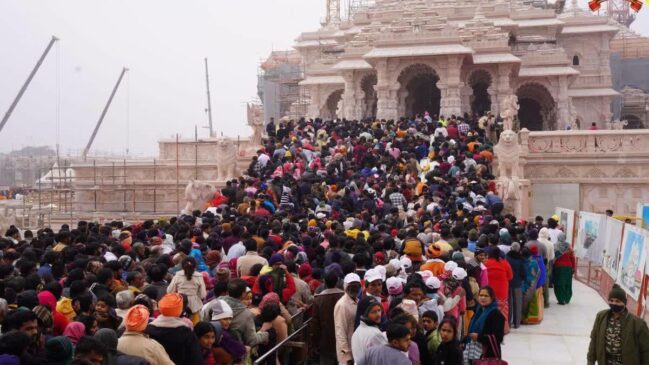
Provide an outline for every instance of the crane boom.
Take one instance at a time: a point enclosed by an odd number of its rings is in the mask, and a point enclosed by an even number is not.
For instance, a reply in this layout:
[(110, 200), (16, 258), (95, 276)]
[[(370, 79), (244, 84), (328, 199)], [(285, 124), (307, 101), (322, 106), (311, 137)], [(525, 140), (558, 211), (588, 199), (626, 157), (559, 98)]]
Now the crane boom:
[(93, 132), (86, 146), (83, 151), (83, 160), (85, 160), (95, 138), (106, 114), (118, 89), (125, 74), (128, 70), (128, 68), (124, 67), (121, 72), (119, 77), (102, 112)]
[(19, 91), (16, 97), (0, 122), (0, 133), (7, 122), (13, 111), (22, 97), (24, 93), (42, 64), (55, 42), (59, 40), (56, 36), (52, 36), (52, 37), (49, 43), (25, 82)]

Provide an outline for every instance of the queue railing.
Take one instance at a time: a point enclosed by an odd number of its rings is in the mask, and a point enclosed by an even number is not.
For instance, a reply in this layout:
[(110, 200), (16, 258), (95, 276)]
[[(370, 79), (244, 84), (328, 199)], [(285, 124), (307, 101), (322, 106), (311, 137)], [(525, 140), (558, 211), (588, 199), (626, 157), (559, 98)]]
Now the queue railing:
[[(301, 327), (300, 327), (268, 351), (256, 359), (253, 364), (258, 365), (262, 364), (267, 358), (273, 355), (283, 347), (289, 345), (293, 347), (307, 348), (307, 351), (305, 351), (308, 355), (308, 342), (305, 338), (301, 341), (297, 341), (309, 326), (312, 318), (310, 318), (304, 322)], [(305, 356), (303, 360), (296, 361), (296, 364), (305, 363), (309, 357)]]

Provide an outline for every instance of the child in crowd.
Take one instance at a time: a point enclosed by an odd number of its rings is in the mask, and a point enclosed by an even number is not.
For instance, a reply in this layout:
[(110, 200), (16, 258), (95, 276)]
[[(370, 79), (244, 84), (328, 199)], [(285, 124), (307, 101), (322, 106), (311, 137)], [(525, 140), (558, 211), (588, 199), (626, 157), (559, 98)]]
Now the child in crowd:
[(457, 334), (457, 323), (451, 318), (446, 318), (440, 323), (439, 330), (441, 341), (437, 351), (438, 364), (451, 365), (462, 365), (462, 353), (460, 349), (460, 345)]

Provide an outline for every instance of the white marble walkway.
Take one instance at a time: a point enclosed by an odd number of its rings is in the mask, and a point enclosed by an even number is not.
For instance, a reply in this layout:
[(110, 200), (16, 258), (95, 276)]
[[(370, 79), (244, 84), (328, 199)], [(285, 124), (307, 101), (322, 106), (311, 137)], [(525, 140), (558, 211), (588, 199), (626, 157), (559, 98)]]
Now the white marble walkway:
[(586, 356), (589, 343), (590, 332), (597, 312), (608, 307), (606, 303), (593, 289), (577, 281), (573, 281), (573, 296), (570, 304), (559, 306), (551, 288), (551, 307), (545, 309), (544, 321), (540, 324), (532, 326), (522, 326), (518, 329), (513, 329), (505, 338), (505, 342), (503, 346), (503, 359), (507, 361), (509, 365), (569, 365), (579, 365), (586, 364)]

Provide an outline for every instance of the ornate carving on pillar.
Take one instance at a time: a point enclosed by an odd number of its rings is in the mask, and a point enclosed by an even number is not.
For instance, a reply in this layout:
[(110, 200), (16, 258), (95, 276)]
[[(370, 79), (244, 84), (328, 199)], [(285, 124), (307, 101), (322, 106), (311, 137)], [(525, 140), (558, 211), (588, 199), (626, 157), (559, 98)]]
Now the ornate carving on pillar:
[[(449, 56), (447, 60), (447, 67), (445, 71), (444, 84), (444, 90), (441, 94), (440, 107), (440, 115), (450, 116), (452, 114), (461, 115), (462, 111), (461, 94), (460, 90), (464, 86), (460, 79), (461, 73), (461, 67), (463, 56)], [(440, 86), (440, 92), (442, 89)]]
[(312, 118), (316, 118), (320, 116), (320, 107), (321, 103), (320, 98), (320, 92), (318, 85), (313, 85), (309, 87), (310, 102), (308, 106), (307, 111), (308, 116)]
[(347, 71), (343, 73), (343, 77), (345, 81), (345, 87), (341, 101), (342, 103), (342, 113), (338, 113), (339, 117), (348, 119), (349, 120), (360, 119), (361, 116), (355, 112), (356, 110), (356, 93), (357, 85), (355, 85), (354, 71)]
[(560, 76), (559, 78), (557, 102), (557, 125), (553, 126), (549, 126), (549, 129), (565, 129), (565, 126), (569, 124), (570, 118), (570, 99), (568, 95), (568, 81), (566, 76)]
[(490, 98), (491, 104), (491, 110), (492, 114), (497, 115), (499, 115), (500, 111), (500, 105), (498, 102), (498, 94), (496, 90), (493, 85), (491, 85), (487, 88), (487, 92)]
[(379, 60), (375, 68), (377, 72), (377, 83), (375, 87), (378, 99), (377, 104), (377, 117), (383, 119), (390, 120), (390, 119), (394, 120), (398, 119), (397, 106), (397, 93), (400, 87), (399, 83), (396, 80), (396, 76), (394, 76), (394, 72), (395, 64), (388, 68), (388, 60)]
[(473, 89), (468, 85), (465, 83), (463, 87), (461, 89), (461, 109), (464, 111), (470, 111), (471, 109), (471, 97), (473, 93)]

